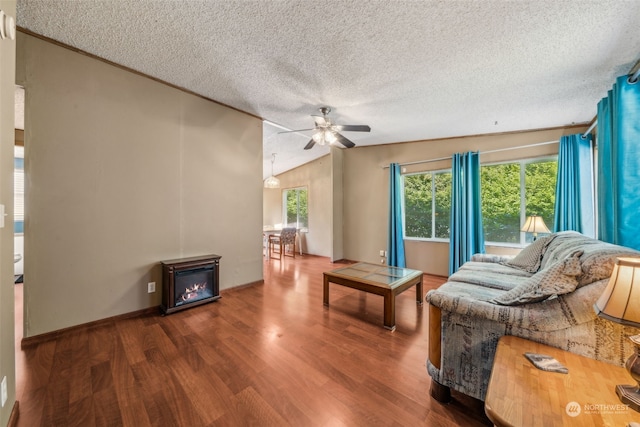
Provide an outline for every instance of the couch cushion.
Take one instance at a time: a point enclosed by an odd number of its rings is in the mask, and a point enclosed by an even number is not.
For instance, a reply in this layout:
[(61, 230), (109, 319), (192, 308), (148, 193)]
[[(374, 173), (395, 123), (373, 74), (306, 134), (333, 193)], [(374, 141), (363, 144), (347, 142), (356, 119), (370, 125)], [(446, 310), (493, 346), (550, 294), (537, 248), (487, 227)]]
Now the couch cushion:
[(494, 299), (492, 302), (503, 305), (518, 305), (542, 301), (550, 297), (565, 294), (574, 291), (578, 284), (577, 276), (582, 273), (580, 258), (583, 252), (579, 250), (573, 252), (570, 256), (537, 273), (516, 287)]
[(449, 281), (436, 289), (427, 292), (426, 301), (440, 308), (444, 311), (456, 311), (461, 300), (470, 301), (474, 303), (484, 302), (488, 303), (504, 293), (504, 291), (480, 285), (474, 285), (464, 282)]
[(539, 270), (542, 260), (544, 254), (546, 249), (550, 243), (555, 237), (555, 235), (551, 235), (549, 236), (541, 237), (526, 247), (517, 255), (511, 260), (504, 263), (505, 265), (523, 270), (531, 273), (535, 273)]
[(472, 271), (480, 274), (484, 274), (488, 272), (510, 276), (531, 277), (533, 274), (522, 270), (513, 268), (504, 264), (499, 263), (481, 262), (467, 261), (462, 265), (458, 271)]
[(525, 271), (512, 268), (508, 266), (494, 263), (476, 262), (466, 262), (458, 271), (449, 277), (448, 281), (466, 283), (501, 290), (510, 290), (533, 275)]
[(556, 233), (556, 237), (548, 246), (547, 250), (545, 251), (540, 269), (542, 270), (567, 257), (576, 250), (581, 250), (584, 252), (581, 258), (581, 264), (582, 272), (578, 277), (578, 287), (580, 287), (610, 277), (616, 258), (625, 256), (632, 257), (640, 257), (640, 252), (633, 249), (604, 242), (588, 237), (576, 232), (570, 231)]
[[(602, 280), (577, 289), (573, 292), (535, 303), (513, 306), (506, 306), (489, 302), (505, 292), (499, 290), (484, 288), (468, 284), (448, 282), (437, 289), (429, 291), (426, 296), (426, 302), (440, 308), (443, 312), (452, 312), (466, 317), (470, 323), (483, 319), (506, 325), (506, 330), (524, 329), (539, 331), (556, 331), (573, 327), (580, 324), (593, 321), (597, 317), (592, 307), (595, 302), (602, 294), (607, 284), (607, 280)], [(614, 324), (603, 319), (595, 320), (603, 323)]]
[(482, 253), (473, 254), (470, 261), (475, 262), (480, 262), (488, 264), (501, 263), (509, 261), (513, 259), (515, 255), (502, 255)]

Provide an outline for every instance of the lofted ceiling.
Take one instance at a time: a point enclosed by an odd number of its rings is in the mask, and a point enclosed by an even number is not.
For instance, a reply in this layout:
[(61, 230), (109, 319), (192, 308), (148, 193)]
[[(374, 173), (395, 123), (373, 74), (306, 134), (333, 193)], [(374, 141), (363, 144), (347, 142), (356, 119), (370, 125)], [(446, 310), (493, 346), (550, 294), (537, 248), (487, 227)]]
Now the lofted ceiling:
[(277, 153), (274, 168), (276, 175), (328, 153), (327, 146), (304, 150), (311, 132), (278, 134), (280, 130), (313, 128), (312, 115), (325, 105), (334, 108), (330, 116), (338, 124), (366, 124), (372, 127), (371, 133), (344, 133), (359, 146), (550, 127), (589, 122), (595, 117), (597, 101), (604, 97), (618, 75), (629, 72), (640, 56), (640, 0), (439, 0), (410, 1), (370, 0), (314, 1), (288, 0), (17, 0), (17, 26), (268, 120), (264, 125), (264, 176), (271, 174), (271, 153)]

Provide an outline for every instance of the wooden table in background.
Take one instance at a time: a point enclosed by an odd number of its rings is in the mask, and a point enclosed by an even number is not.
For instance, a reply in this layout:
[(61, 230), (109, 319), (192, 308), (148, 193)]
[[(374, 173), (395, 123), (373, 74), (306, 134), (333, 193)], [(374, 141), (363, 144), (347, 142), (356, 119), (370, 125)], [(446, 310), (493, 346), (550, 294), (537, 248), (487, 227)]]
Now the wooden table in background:
[[(513, 336), (504, 336), (499, 340), (485, 402), (485, 411), (490, 420), (497, 426), (608, 426), (625, 427), (631, 422), (640, 422), (640, 413), (628, 408), (620, 402), (615, 390), (616, 384), (634, 384), (633, 380), (624, 368), (581, 356), (558, 349)], [(539, 370), (522, 355), (526, 352), (540, 353), (552, 356), (568, 368), (568, 374), (550, 372)]]

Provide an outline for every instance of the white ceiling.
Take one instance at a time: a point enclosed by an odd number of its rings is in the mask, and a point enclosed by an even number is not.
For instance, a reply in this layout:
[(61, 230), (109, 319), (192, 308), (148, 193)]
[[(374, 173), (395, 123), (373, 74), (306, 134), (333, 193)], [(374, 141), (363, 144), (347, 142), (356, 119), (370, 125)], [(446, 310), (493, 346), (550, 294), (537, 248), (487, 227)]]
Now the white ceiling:
[[(332, 120), (340, 124), (369, 124), (371, 133), (344, 133), (359, 146), (425, 139), (551, 127), (592, 121), (597, 104), (620, 74), (628, 73), (640, 56), (640, 0), (534, 0), (530, 1), (484, 0), (399, 1), (381, 0), (307, 1), (295, 0), (18, 0), (17, 24), (23, 28), (189, 90), (290, 129), (310, 128), (313, 124), (311, 117), (324, 104), (333, 107)], [(264, 175), (271, 173), (271, 153), (277, 153), (274, 167), (277, 174), (326, 154), (329, 148), (317, 146), (304, 152), (309, 133), (278, 135), (279, 127), (264, 125)]]

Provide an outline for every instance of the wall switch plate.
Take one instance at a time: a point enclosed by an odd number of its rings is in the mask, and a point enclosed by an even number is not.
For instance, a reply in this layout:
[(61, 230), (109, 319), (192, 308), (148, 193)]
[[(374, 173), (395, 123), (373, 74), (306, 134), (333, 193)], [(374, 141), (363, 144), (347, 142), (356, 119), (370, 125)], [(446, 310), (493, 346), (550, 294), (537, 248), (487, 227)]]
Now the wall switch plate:
[(148, 293), (154, 293), (156, 290), (156, 283), (154, 282), (149, 282), (148, 285)]
[(380, 250), (379, 255), (382, 257), (386, 256), (385, 255), (385, 250)]
[(4, 376), (1, 383), (0, 388), (1, 403), (2, 407), (4, 407), (6, 403), (8, 397), (7, 386), (7, 380), (6, 376)]

